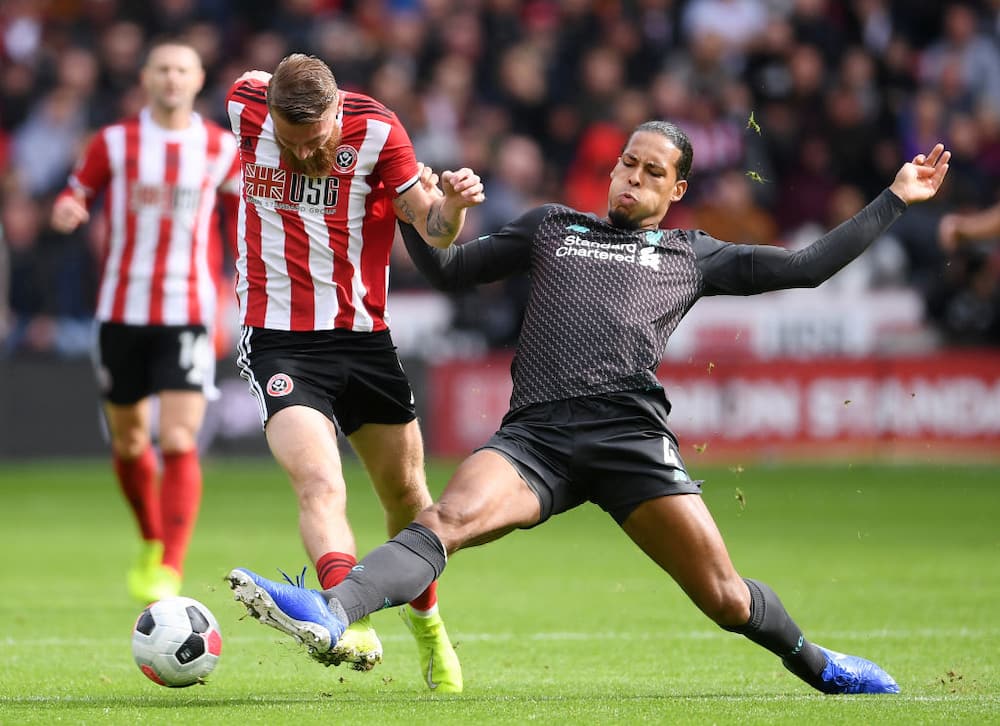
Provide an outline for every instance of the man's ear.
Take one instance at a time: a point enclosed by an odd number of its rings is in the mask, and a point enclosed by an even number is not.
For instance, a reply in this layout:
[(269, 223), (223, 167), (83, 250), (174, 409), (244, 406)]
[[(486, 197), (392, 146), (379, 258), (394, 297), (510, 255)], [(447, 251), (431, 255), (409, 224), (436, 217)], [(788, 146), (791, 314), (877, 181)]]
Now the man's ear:
[(675, 184), (670, 197), (671, 202), (678, 202), (684, 195), (688, 187), (688, 180), (678, 180)]

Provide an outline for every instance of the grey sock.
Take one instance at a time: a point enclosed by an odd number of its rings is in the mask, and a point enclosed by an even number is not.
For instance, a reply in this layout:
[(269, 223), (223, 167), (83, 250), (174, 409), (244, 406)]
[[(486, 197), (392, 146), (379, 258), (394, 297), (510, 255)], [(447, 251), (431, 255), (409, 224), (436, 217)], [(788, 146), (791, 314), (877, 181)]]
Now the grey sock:
[(349, 623), (378, 610), (411, 601), (423, 592), (429, 584), (439, 577), (445, 566), (447, 559), (443, 545), (433, 531), (413, 522), (391, 540), (372, 551), (358, 563), (344, 581), (323, 593), (329, 599), (334, 599), (329, 606), (336, 616), (335, 608), (342, 608)]

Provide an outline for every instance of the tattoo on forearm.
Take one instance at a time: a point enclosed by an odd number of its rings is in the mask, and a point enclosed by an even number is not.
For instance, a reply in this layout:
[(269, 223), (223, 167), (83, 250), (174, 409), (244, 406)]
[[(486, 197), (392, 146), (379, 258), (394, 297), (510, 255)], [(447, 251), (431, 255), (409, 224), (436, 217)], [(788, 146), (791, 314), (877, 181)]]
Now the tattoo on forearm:
[(428, 210), (427, 221), (427, 229), (428, 235), (436, 237), (445, 237), (454, 236), (455, 232), (455, 225), (447, 221), (442, 214), (440, 204), (435, 204)]
[(399, 214), (404, 218), (404, 221), (411, 225), (415, 222), (416, 216), (414, 211), (410, 205), (402, 199), (398, 199), (396, 203)]

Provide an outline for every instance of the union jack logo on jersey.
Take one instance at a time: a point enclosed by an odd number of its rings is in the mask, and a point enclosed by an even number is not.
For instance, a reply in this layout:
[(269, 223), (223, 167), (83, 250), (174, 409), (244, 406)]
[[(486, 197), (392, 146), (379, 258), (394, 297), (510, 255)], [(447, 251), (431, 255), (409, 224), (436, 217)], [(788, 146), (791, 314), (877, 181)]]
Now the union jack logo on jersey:
[(244, 184), (247, 196), (256, 198), (280, 201), (284, 198), (284, 193), (287, 174), (286, 170), (252, 163), (244, 164)]

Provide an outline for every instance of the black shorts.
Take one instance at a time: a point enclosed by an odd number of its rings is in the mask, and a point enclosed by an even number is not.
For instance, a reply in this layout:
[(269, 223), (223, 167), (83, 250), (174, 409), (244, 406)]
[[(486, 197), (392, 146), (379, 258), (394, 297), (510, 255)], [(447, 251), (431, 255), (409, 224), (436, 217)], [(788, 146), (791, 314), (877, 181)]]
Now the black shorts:
[(608, 512), (620, 525), (641, 502), (667, 495), (701, 493), (701, 481), (691, 481), (679, 454), (676, 439), (667, 427), (667, 403), (662, 391), (618, 393), (576, 398), (526, 406), (508, 413), (500, 428), (481, 449), (493, 450), (505, 457), (538, 497), (541, 507), (539, 524), (552, 516), (573, 508), (586, 501), (592, 501)]
[(238, 347), (238, 364), (242, 377), (248, 381), (252, 395), (256, 398), (263, 424), (278, 411), (291, 406), (308, 406), (321, 412), (337, 425), (344, 435), (350, 435), (366, 423), (389, 424), (404, 424), (416, 418), (413, 394), (388, 331), (360, 332), (340, 330), (295, 332), (243, 327)]
[(99, 325), (96, 367), (98, 386), (104, 399), (116, 405), (130, 405), (161, 391), (173, 390), (205, 392), (213, 388), (215, 364), (214, 349), (204, 325), (171, 326), (144, 326), (104, 322)]

